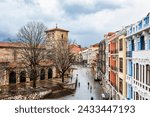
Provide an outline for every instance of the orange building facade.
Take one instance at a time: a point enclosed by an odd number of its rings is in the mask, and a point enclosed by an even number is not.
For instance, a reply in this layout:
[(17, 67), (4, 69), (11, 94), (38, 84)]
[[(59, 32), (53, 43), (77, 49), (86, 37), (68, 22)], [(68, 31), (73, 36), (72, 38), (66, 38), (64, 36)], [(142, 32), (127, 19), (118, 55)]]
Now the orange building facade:
[(118, 35), (116, 31), (115, 33), (110, 36), (108, 41), (109, 47), (108, 45), (109, 49), (108, 47), (109, 53), (108, 51), (109, 61), (109, 80), (115, 91), (115, 92), (112, 93), (116, 93), (118, 89), (117, 90), (118, 82)]

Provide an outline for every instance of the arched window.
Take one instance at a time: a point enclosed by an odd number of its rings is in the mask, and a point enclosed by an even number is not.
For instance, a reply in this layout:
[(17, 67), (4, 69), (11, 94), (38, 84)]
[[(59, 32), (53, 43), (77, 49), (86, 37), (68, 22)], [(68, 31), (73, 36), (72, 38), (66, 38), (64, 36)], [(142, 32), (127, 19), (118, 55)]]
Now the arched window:
[(40, 80), (44, 80), (45, 78), (45, 71), (46, 70), (42, 69), (40, 75)]
[(9, 73), (9, 83), (11, 84), (15, 84), (16, 82), (16, 72), (12, 71)]
[(21, 71), (20, 74), (20, 82), (26, 82), (26, 71)]
[(48, 79), (51, 79), (53, 75), (52, 69), (50, 67), (48, 70)]

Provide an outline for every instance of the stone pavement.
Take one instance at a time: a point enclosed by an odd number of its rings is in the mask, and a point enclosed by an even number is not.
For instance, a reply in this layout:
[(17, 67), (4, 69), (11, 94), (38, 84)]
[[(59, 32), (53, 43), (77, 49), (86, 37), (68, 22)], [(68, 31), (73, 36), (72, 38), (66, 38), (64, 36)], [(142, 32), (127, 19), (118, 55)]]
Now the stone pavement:
[[(1, 86), (0, 89), (1, 89), (0, 94), (0, 99), (6, 99), (13, 96), (16, 97), (14, 96), (20, 95), (24, 96), (32, 94), (36, 92), (40, 92), (50, 90), (51, 88), (51, 90), (55, 89), (55, 90), (59, 89), (59, 91), (62, 87), (61, 88), (62, 84), (61, 79), (59, 78), (56, 78), (52, 79), (44, 80), (36, 81), (36, 88), (33, 88), (32, 86), (32, 82), (28, 83), (20, 83), (16, 85), (14, 84), (9, 85), (5, 86)], [(64, 80), (67, 82), (69, 82), (69, 80), (67, 79)]]

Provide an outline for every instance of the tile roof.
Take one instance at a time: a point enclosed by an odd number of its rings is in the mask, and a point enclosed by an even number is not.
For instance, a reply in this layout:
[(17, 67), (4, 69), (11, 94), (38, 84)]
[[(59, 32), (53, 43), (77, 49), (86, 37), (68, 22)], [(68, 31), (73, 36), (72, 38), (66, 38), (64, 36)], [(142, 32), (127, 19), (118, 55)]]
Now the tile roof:
[(64, 29), (58, 28), (55, 28), (47, 30), (45, 32), (58, 31), (69, 32), (69, 31)]
[(19, 45), (17, 43), (13, 42), (14, 43), (10, 42), (0, 42), (0, 47), (18, 47)]

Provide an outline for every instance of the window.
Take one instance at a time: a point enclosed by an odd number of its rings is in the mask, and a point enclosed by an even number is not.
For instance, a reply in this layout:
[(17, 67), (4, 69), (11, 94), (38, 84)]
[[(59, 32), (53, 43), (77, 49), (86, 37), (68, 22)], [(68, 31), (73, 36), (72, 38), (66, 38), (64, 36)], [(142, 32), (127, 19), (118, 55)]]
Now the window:
[(136, 72), (135, 71), (136, 67), (134, 63), (134, 79), (137, 79), (135, 78)]
[(140, 65), (140, 82), (142, 82), (142, 65)]
[(132, 76), (132, 61), (129, 61), (129, 75)]
[(149, 85), (150, 85), (150, 65), (146, 65), (146, 84)]
[(122, 95), (123, 91), (123, 81), (120, 77), (119, 79), (119, 91)]
[(136, 63), (136, 79), (138, 82), (139, 78), (139, 65), (140, 64)]
[(141, 50), (141, 44), (142, 43), (138, 42), (138, 50)]
[(140, 39), (140, 43), (141, 43), (140, 45), (141, 47), (140, 46), (141, 50), (145, 50), (145, 43), (144, 36), (141, 36)]
[(119, 68), (120, 72), (123, 72), (123, 58), (119, 58)]
[(119, 41), (119, 50), (122, 51), (123, 49), (123, 40), (121, 38)]
[(135, 27), (133, 27), (133, 32), (135, 32)]
[(145, 75), (145, 68), (143, 64), (143, 84), (145, 81), (144, 79)]
[(130, 27), (130, 35), (132, 32), (132, 27)]
[(131, 86), (131, 100), (133, 97), (133, 88)]
[(62, 40), (63, 38), (63, 33), (61, 36)]
[(147, 26), (149, 23), (149, 16), (148, 16), (144, 18), (144, 22), (145, 22), (144, 26)]
[(134, 51), (134, 40), (132, 40), (131, 43), (132, 51)]
[(139, 31), (142, 27), (142, 21), (140, 21), (138, 27), (139, 25)]

